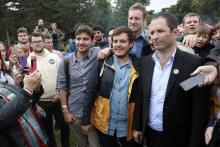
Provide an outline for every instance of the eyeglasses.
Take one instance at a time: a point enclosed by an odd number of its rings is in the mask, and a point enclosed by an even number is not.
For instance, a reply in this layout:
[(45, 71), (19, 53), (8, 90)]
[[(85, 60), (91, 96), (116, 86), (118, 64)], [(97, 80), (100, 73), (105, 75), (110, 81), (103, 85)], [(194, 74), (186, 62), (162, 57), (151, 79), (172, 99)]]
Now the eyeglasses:
[(42, 43), (44, 41), (40, 40), (38, 41), (34, 41), (30, 43), (38, 44), (36, 43)]

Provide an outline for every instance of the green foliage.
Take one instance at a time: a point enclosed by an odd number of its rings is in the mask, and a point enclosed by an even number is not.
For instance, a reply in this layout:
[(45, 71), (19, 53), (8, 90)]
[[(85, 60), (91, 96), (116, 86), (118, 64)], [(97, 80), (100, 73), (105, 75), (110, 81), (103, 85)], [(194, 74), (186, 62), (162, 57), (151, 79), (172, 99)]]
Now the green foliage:
[(110, 26), (112, 15), (111, 5), (109, 1), (107, 0), (94, 0), (92, 10), (92, 26), (97, 25), (103, 26), (104, 30), (108, 30), (111, 26)]
[(220, 20), (219, 14), (220, 14), (219, 0), (178, 0), (176, 5), (173, 5), (166, 10), (171, 13), (176, 15), (178, 18), (180, 22), (181, 22), (184, 15), (190, 12), (194, 12), (199, 14), (201, 17), (203, 21), (213, 24)]
[[(59, 29), (67, 33), (71, 31), (75, 24), (79, 23), (83, 23), (91, 26), (98, 25), (103, 26), (105, 30), (121, 25), (127, 25), (127, 15), (129, 7), (135, 3), (135, 2), (139, 2), (146, 6), (150, 4), (150, 0), (115, 0), (115, 6), (111, 6), (110, 0), (0, 0), (0, 29), (1, 33), (0, 36), (0, 40), (9, 42), (10, 40), (12, 41), (16, 40), (16, 31), (19, 27), (23, 26), (27, 28), (30, 34), (32, 32), (36, 25), (38, 19), (42, 17), (45, 21), (45, 25), (48, 29), (50, 27), (50, 23), (55, 22), (58, 24)], [(191, 12), (195, 12), (201, 15), (202, 19), (209, 22), (215, 23), (220, 20), (219, 15), (220, 13), (219, 0), (178, 0), (177, 4), (172, 6), (168, 8), (163, 9), (163, 11), (168, 11), (177, 16), (180, 22), (185, 14)], [(149, 19), (154, 15), (154, 11), (149, 11)], [(10, 5), (7, 4), (11, 1)]]

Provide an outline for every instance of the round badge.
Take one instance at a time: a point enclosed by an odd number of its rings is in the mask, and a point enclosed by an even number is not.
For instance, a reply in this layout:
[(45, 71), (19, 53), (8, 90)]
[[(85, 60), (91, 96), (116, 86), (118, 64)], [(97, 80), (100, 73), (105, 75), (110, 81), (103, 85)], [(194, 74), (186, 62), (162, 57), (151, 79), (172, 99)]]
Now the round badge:
[(177, 75), (178, 73), (179, 75), (179, 70), (178, 69), (174, 69), (173, 72), (173, 74)]
[(49, 59), (49, 64), (54, 64), (55, 62), (55, 60), (53, 59)]

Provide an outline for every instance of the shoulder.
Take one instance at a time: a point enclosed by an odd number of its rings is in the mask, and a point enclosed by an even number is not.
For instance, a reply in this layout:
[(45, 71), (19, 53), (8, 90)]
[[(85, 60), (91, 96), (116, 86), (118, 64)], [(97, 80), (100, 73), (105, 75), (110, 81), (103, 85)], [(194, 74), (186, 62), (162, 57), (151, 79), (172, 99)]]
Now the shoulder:
[(153, 61), (152, 56), (154, 52), (152, 52), (152, 53), (144, 57), (141, 61), (142, 62), (146, 62)]
[(192, 66), (198, 66), (204, 64), (204, 59), (197, 55), (186, 52), (179, 49), (178, 48), (176, 54), (175, 58), (177, 58), (181, 59), (182, 56), (183, 58), (189, 67)]
[(97, 56), (99, 51), (102, 49), (99, 47), (93, 47), (90, 49), (90, 53), (91, 52), (93, 56)]

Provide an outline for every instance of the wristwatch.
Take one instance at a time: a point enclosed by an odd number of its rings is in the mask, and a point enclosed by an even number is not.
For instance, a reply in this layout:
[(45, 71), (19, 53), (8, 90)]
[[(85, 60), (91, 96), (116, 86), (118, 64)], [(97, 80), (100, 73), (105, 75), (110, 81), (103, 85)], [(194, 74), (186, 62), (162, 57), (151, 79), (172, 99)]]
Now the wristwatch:
[(67, 108), (69, 106), (65, 105), (62, 105), (62, 108)]

